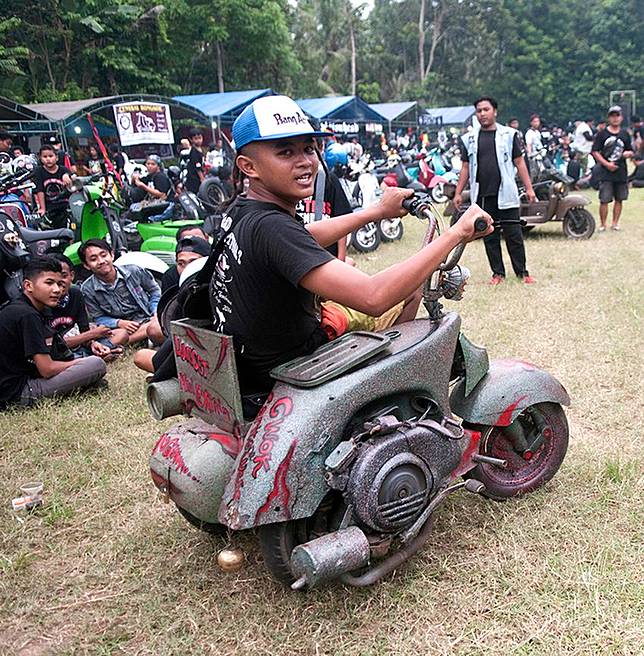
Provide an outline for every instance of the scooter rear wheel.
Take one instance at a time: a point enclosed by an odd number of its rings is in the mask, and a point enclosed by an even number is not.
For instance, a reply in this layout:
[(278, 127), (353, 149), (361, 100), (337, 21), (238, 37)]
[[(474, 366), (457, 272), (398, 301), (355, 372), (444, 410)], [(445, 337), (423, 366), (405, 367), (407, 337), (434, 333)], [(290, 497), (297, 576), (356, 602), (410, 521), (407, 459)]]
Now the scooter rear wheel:
[(257, 530), (258, 538), (266, 566), (274, 578), (284, 584), (289, 586), (296, 580), (290, 568), (290, 560), (293, 549), (297, 546), (331, 531), (336, 530), (340, 524), (345, 507), (341, 498), (330, 493), (322, 502), (314, 514), (307, 518), (260, 526)]
[[(531, 492), (541, 487), (555, 475), (564, 459), (568, 445), (569, 431), (565, 413), (559, 404), (544, 402), (532, 406), (543, 418), (548, 429), (542, 445), (528, 458), (517, 452), (504, 432), (504, 427), (490, 426), (476, 426), (482, 433), (479, 454), (507, 460), (507, 468), (503, 469), (486, 463), (481, 463), (465, 474), (463, 478), (471, 478), (481, 481), (485, 486), (484, 496), (497, 500), (503, 500)], [(536, 428), (527, 408), (518, 418), (530, 443), (530, 436), (536, 437)]]
[(273, 577), (280, 582), (289, 586), (294, 582), (295, 578), (290, 568), (290, 557), (293, 550), (297, 545), (302, 544), (308, 540), (308, 533), (307, 520), (297, 520), (261, 526), (258, 530), (258, 537), (265, 564)]

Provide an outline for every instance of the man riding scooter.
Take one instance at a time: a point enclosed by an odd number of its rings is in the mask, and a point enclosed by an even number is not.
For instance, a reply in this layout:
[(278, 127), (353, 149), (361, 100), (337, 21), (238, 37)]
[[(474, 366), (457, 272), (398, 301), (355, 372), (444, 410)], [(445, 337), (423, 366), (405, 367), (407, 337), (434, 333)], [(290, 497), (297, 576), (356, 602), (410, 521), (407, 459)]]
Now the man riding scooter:
[[(274, 384), (269, 372), (275, 367), (296, 357), (312, 353), (319, 346), (329, 340), (328, 334), (341, 335), (345, 330), (372, 329), (375, 318), (380, 318), (379, 329), (414, 319), (418, 308), (420, 287), (455, 246), (491, 232), (491, 217), (473, 204), (455, 225), (433, 242), (408, 259), (371, 276), (333, 257), (325, 248), (368, 222), (407, 214), (401, 202), (413, 194), (412, 190), (388, 188), (379, 203), (348, 215), (303, 226), (296, 214), (296, 203), (314, 194), (314, 181), (319, 161), (313, 138), (330, 136), (324, 132), (315, 132), (300, 107), (287, 96), (273, 96), (256, 100), (234, 121), (233, 134), (238, 153), (235, 165), (236, 194), (226, 210), (222, 225), (228, 226), (223, 235), (221, 252), (211, 284), (211, 302), (215, 331), (233, 336), (242, 395), (257, 409)], [(323, 306), (321, 320), (316, 317), (315, 296), (334, 302), (330, 310)], [(488, 223), (486, 231), (475, 234), (474, 223), (482, 215)], [(247, 180), (248, 192), (242, 194)]]

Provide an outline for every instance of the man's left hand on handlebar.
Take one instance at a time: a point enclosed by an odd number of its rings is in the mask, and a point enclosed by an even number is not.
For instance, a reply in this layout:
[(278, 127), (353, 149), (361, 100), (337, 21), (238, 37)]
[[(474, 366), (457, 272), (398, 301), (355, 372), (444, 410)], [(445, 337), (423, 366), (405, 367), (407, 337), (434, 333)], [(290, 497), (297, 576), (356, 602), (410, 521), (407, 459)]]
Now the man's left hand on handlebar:
[(414, 193), (412, 189), (408, 189), (396, 187), (386, 187), (378, 204), (379, 210), (381, 210), (381, 218), (388, 218), (401, 217), (405, 216), (408, 212), (401, 204), (407, 198), (411, 197)]
[[(468, 242), (490, 234), (494, 231), (493, 220), (490, 214), (481, 209), (477, 204), (473, 204), (468, 208), (460, 218), (449, 230), (454, 231), (460, 238), (464, 242)], [(475, 232), (475, 221), (480, 218), (484, 218), (487, 223), (487, 227), (485, 231)]]

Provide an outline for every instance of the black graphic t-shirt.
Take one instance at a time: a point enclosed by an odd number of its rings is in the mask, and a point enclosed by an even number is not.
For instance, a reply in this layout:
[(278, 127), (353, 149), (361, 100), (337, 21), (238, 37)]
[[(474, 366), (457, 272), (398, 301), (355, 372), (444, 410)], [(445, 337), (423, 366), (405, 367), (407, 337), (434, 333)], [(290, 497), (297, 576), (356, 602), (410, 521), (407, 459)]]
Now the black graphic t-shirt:
[(45, 202), (45, 206), (47, 210), (56, 209), (66, 206), (70, 193), (66, 187), (63, 178), (65, 174), (71, 176), (70, 170), (62, 166), (58, 166), (55, 172), (48, 171), (41, 165), (35, 168), (32, 174), (32, 178), (35, 184), (35, 192), (44, 192)]
[(215, 331), (234, 336), (237, 366), (242, 394), (251, 394), (269, 391), (274, 383), (268, 374), (272, 368), (296, 357), (310, 353), (328, 340), (317, 315), (316, 298), (311, 292), (299, 287), (300, 280), (313, 269), (332, 260), (333, 256), (320, 246), (306, 229), (300, 218), (294, 218), (277, 205), (240, 198), (230, 211), (234, 226), (224, 239), (224, 246), (210, 288)]
[[(333, 217), (346, 215), (352, 212), (351, 206), (337, 176), (333, 172), (328, 172), (325, 182), (324, 197), (324, 205), (321, 219), (328, 219)], [(315, 222), (315, 202), (314, 195), (298, 202), (296, 209), (298, 216), (302, 218), (304, 225)], [(338, 257), (338, 245), (335, 243), (327, 247), (327, 251), (331, 253), (334, 257)]]
[(627, 172), (626, 161), (623, 157), (624, 151), (632, 150), (630, 136), (625, 129), (620, 129), (618, 133), (613, 133), (606, 128), (597, 133), (592, 148), (592, 152), (598, 152), (608, 161), (618, 165), (618, 169), (614, 171), (610, 171), (602, 166), (602, 179), (608, 181), (623, 183), (627, 182)]
[(82, 293), (79, 287), (72, 285), (69, 290), (56, 307), (51, 309), (51, 314), (48, 318), (47, 323), (52, 330), (64, 335), (75, 326), (78, 326), (79, 332), (86, 332), (89, 328), (89, 323)]
[[(140, 179), (142, 182), (156, 190), (166, 194), (165, 200), (171, 201), (174, 196), (174, 192), (172, 184), (168, 176), (163, 171), (159, 171), (153, 175), (148, 175)], [(158, 200), (156, 197), (154, 200)]]
[(189, 153), (187, 164), (186, 189), (194, 193), (198, 193), (201, 181), (199, 176), (199, 172), (203, 171), (203, 155), (197, 148), (193, 146)]
[[(481, 198), (488, 196), (497, 196), (500, 187), (501, 179), (495, 143), (496, 130), (480, 130), (478, 141), (477, 166), (477, 181), (479, 185), (478, 197)], [(523, 148), (523, 144), (518, 132), (515, 132), (513, 140), (512, 151), (512, 160), (522, 156)], [(467, 150), (461, 138), (459, 145), (464, 161), (467, 161)]]
[(21, 296), (2, 309), (0, 313), (0, 408), (4, 407), (7, 403), (18, 399), (29, 378), (39, 378), (40, 375), (33, 361), (33, 356), (39, 354), (49, 354), (50, 350), (45, 341), (50, 334), (45, 322), (45, 317), (30, 302), (25, 296)]

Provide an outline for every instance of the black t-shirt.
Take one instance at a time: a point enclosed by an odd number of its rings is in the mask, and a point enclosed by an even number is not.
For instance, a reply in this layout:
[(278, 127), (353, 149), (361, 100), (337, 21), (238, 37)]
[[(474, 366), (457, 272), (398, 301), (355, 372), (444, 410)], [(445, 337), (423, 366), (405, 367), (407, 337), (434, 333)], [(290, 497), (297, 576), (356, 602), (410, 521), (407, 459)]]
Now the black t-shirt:
[(122, 153), (119, 152), (113, 155), (112, 158), (113, 163), (116, 170), (120, 175), (123, 172), (125, 164), (125, 159)]
[(77, 324), (80, 332), (85, 332), (89, 330), (89, 322), (82, 293), (79, 287), (72, 285), (69, 290), (67, 295), (61, 299), (58, 306), (51, 309), (51, 315), (48, 319), (47, 323), (51, 329), (63, 335)]
[[(479, 185), (479, 190), (478, 197), (481, 198), (488, 196), (497, 196), (501, 182), (501, 178), (496, 151), (495, 140), (496, 130), (480, 130), (478, 141), (477, 166), (477, 181)], [(512, 160), (522, 156), (523, 148), (522, 140), (518, 132), (515, 132), (513, 140), (512, 151)], [(462, 155), (464, 161), (467, 161), (467, 151), (461, 138), (459, 145)]]
[(618, 133), (613, 133), (606, 128), (598, 132), (593, 143), (592, 151), (600, 153), (607, 161), (612, 162), (618, 165), (618, 169), (614, 171), (610, 171), (602, 166), (602, 180), (623, 183), (627, 182), (627, 172), (626, 161), (623, 157), (623, 151), (632, 150), (630, 136), (626, 130), (622, 128)]
[(180, 277), (176, 265), (167, 269), (162, 276), (160, 285), (162, 294), (166, 291), (172, 287), (179, 285)]
[(45, 341), (50, 332), (45, 322), (46, 318), (30, 302), (24, 295), (9, 304), (0, 311), (0, 407), (4, 407), (8, 403), (19, 398), (23, 388), (29, 378), (39, 378), (40, 376), (32, 357), (37, 354), (49, 354), (50, 350)]
[[(324, 205), (321, 219), (328, 219), (332, 217), (341, 216), (352, 213), (351, 206), (337, 176), (333, 172), (328, 172), (325, 180), (324, 199)], [(299, 201), (296, 207), (296, 212), (305, 225), (315, 222), (315, 202), (314, 195), (303, 200)], [(331, 253), (334, 257), (338, 257), (338, 245), (335, 243), (327, 247), (327, 251)]]
[(46, 210), (62, 208), (67, 204), (70, 193), (66, 187), (62, 177), (66, 174), (71, 176), (70, 171), (63, 166), (58, 166), (56, 172), (49, 172), (41, 165), (35, 168), (32, 174), (32, 178), (35, 184), (35, 192), (44, 192), (45, 202)]
[[(165, 200), (171, 201), (174, 196), (174, 192), (172, 184), (168, 176), (163, 171), (159, 171), (153, 175), (148, 175), (140, 179), (142, 182), (156, 190), (166, 194)], [(158, 200), (156, 197), (154, 200)]]
[(190, 151), (188, 158), (187, 165), (186, 188), (193, 193), (198, 193), (201, 181), (199, 175), (199, 174), (203, 169), (203, 155), (197, 148), (193, 146)]
[(224, 244), (210, 288), (215, 331), (233, 336), (242, 395), (269, 391), (274, 383), (269, 375), (271, 369), (296, 357), (310, 353), (328, 340), (317, 315), (316, 298), (312, 293), (298, 286), (301, 279), (313, 269), (332, 260), (333, 256), (320, 246), (306, 229), (299, 218), (294, 218), (277, 205), (240, 198), (229, 211), (235, 225), (224, 239)]

